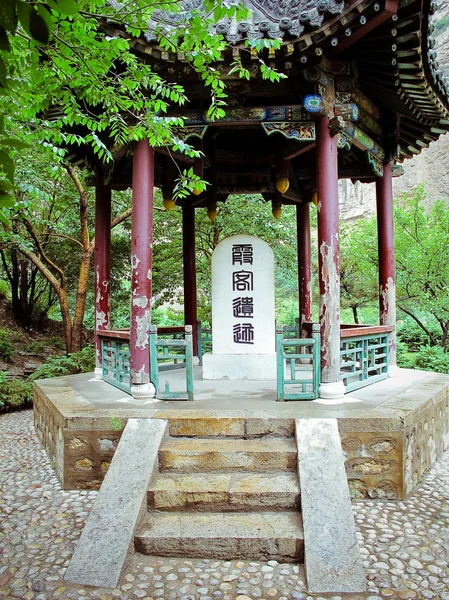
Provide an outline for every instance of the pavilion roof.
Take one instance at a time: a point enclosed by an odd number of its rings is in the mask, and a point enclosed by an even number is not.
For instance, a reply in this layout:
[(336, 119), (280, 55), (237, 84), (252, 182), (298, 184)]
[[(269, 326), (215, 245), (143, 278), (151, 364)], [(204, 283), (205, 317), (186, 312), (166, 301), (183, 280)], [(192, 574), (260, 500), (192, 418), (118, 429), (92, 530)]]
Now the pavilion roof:
[[(313, 121), (317, 117), (304, 106), (309, 93), (326, 94), (326, 73), (334, 73), (336, 86), (335, 113), (342, 123), (338, 128), (344, 141), (349, 136), (353, 140), (339, 152), (340, 176), (372, 181), (388, 150), (397, 162), (417, 154), (449, 129), (449, 86), (436, 57), (432, 18), (436, 7), (432, 0), (240, 0), (251, 12), (247, 21), (223, 20), (215, 24), (215, 33), (222, 35), (227, 44), (217, 67), (227, 81), (229, 97), (238, 104), (230, 104), (224, 119), (210, 124), (205, 115), (209, 93), (188, 64), (188, 58), (180, 51), (168, 51), (158, 45), (157, 30), (172, 25), (179, 31), (181, 22), (187, 27), (193, 11), (202, 10), (202, 0), (182, 0), (182, 11), (172, 15), (156, 11), (146, 34), (132, 39), (117, 25), (111, 22), (101, 24), (101, 30), (108, 35), (125, 36), (140, 59), (153, 64), (162, 78), (183, 84), (191, 104), (179, 113), (185, 117), (187, 135), (215, 136), (212, 131), (220, 131), (214, 149), (223, 189), (232, 189), (223, 174), (228, 167), (223, 157), (240, 149), (246, 158), (236, 162), (254, 165), (254, 179), (267, 177), (274, 146), (282, 147), (283, 156), (292, 158), (292, 167), (299, 179), (307, 179), (307, 160), (312, 173), (314, 145), (279, 138), (275, 125), (261, 123), (267, 134), (276, 133), (268, 144), (258, 121), (283, 120), (276, 116), (268, 116), (274, 111), (297, 115), (282, 119), (298, 125), (295, 121)], [(289, 77), (276, 84), (263, 81), (257, 73), (258, 62), (248, 50), (248, 40), (263, 38), (280, 39), (280, 47), (261, 50), (262, 57), (284, 73), (289, 70)], [(229, 66), (238, 54), (251, 72), (251, 81), (228, 76)], [(124, 175), (119, 167), (120, 186), (129, 180), (129, 159)], [(253, 153), (256, 147), (264, 154), (267, 164), (262, 164)], [(73, 160), (79, 160), (80, 150), (74, 149)], [(301, 145), (310, 155), (296, 151)], [(354, 115), (348, 116), (349, 107), (354, 107)], [(260, 188), (268, 182), (256, 180)], [(368, 166), (360, 153), (368, 157)], [(250, 149), (252, 163), (246, 155)], [(232, 180), (234, 188), (241, 184)], [(251, 181), (245, 189), (251, 189)]]

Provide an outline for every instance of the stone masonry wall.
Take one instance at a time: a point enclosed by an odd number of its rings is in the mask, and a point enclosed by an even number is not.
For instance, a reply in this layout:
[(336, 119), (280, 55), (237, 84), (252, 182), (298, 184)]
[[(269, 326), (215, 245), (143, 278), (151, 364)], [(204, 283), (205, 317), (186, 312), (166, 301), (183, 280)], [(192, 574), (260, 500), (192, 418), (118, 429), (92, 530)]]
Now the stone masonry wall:
[(54, 466), (58, 478), (62, 485), (64, 475), (64, 444), (63, 437), (64, 417), (56, 408), (39, 386), (35, 384), (33, 391), (34, 417), (34, 424), (38, 436), (49, 456)]
[(346, 470), (352, 499), (360, 499), (368, 498), (393, 499), (402, 498), (404, 493), (402, 472), (403, 456), (403, 432), (365, 432), (341, 434), (342, 448), (346, 455)]
[(404, 491), (406, 496), (411, 493), (425, 474), (441, 456), (443, 451), (449, 447), (449, 401), (446, 395), (442, 394), (437, 403), (425, 407), (418, 419), (406, 428), (404, 443), (404, 453), (405, 457), (404, 466)]
[(64, 480), (63, 485), (64, 489), (99, 489), (107, 471), (121, 436), (122, 431), (106, 430), (64, 430)]
[[(121, 436), (122, 429), (126, 421), (116, 423), (114, 419), (110, 419), (110, 429), (70, 429), (65, 426), (65, 419), (39, 386), (34, 385), (34, 422), (36, 431), (54, 466), (56, 474), (64, 490), (77, 489), (99, 489)], [(120, 431), (113, 430), (113, 426), (120, 428)]]
[[(339, 421), (342, 445), (346, 458), (346, 469), (351, 495), (353, 499), (402, 499), (410, 494), (419, 483), (421, 479), (449, 446), (449, 403), (447, 393), (443, 390), (426, 403), (419, 409), (414, 411), (410, 417), (402, 419), (395, 419), (396, 425), (389, 430), (380, 432), (370, 431), (345, 431), (344, 422)], [(352, 422), (349, 429), (356, 429), (357, 425)]]

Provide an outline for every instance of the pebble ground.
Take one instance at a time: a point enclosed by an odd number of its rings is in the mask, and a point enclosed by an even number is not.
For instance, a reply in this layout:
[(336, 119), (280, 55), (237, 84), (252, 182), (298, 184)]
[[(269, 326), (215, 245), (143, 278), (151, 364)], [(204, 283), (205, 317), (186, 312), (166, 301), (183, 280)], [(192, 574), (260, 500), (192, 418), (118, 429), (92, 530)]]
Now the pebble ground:
[[(133, 556), (117, 589), (86, 588), (64, 582), (63, 576), (96, 496), (96, 492), (62, 490), (55, 476), (51, 465), (35, 434), (31, 411), (0, 415), (0, 599), (50, 600), (54, 599), (191, 600), (319, 600), (325, 596), (306, 594), (303, 568), (295, 565), (239, 561), (191, 560)], [(409, 500), (396, 502), (358, 501), (353, 504), (362, 556), (368, 581), (368, 593), (359, 595), (326, 595), (334, 600), (380, 600), (388, 598), (449, 600), (449, 453), (445, 453)]]

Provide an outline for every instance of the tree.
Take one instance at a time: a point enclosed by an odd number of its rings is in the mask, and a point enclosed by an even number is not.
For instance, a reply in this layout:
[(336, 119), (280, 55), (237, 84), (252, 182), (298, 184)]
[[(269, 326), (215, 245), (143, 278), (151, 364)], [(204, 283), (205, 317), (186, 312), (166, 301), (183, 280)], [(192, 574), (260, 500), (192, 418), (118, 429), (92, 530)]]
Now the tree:
[(358, 310), (377, 300), (378, 294), (378, 283), (377, 238), (376, 223), (375, 218), (369, 221), (362, 219), (354, 223), (342, 225), (340, 229), (340, 269), (341, 291), (341, 307), (352, 309), (354, 323), (359, 324)]
[[(447, 306), (449, 273), (449, 214), (446, 203), (441, 199), (428, 208), (424, 186), (419, 186), (410, 192), (402, 194), (395, 202), (394, 212), (395, 228), (396, 288), (397, 305), (400, 310), (414, 320), (429, 338), (431, 345), (435, 345), (439, 342), (433, 328), (422, 315), (435, 320), (441, 330), (441, 345), (446, 351), (448, 342), (449, 324), (449, 307)], [(357, 306), (377, 298), (377, 283), (378, 271), (376, 217), (367, 221), (363, 220), (342, 228), (341, 253), (342, 257), (342, 295), (347, 306)]]
[[(56, 165), (45, 166), (46, 162), (52, 155), (50, 150), (47, 154), (29, 150), (25, 160), (19, 161), (17, 199), (11, 221), (3, 224), (3, 231), (0, 237), (0, 253), (6, 278), (11, 287), (13, 310), (19, 321), (26, 326), (30, 325), (39, 299), (46, 293), (46, 305), (40, 310), (45, 314), (55, 301), (59, 303), (67, 352), (80, 351), (82, 344), (82, 332), (91, 263), (95, 242), (93, 235), (93, 217), (90, 210), (89, 195), (77, 171), (68, 165), (64, 170)], [(130, 207), (119, 205), (119, 214), (112, 220), (111, 227), (116, 227), (131, 215)]]
[[(181, 52), (211, 92), (207, 116), (212, 120), (224, 116), (226, 86), (214, 64), (219, 60), (226, 45), (223, 35), (210, 35), (214, 22), (224, 18), (242, 20), (248, 12), (236, 2), (204, 1), (201, 7), (186, 11), (180, 2), (164, 2), (141, 0), (119, 3), (106, 0), (2, 0), (0, 15), (0, 94), (9, 98), (0, 115), (0, 176), (0, 207), (11, 207), (14, 203), (13, 190), (15, 165), (12, 154), (14, 148), (21, 149), (29, 134), (53, 144), (56, 156), (61, 156), (60, 146), (90, 145), (97, 158), (105, 162), (113, 160), (112, 149), (147, 137), (153, 146), (166, 145), (198, 157), (199, 152), (174, 138), (170, 127), (184, 124), (180, 118), (160, 119), (172, 104), (183, 105), (187, 99), (181, 85), (164, 81), (151, 66), (138, 58), (132, 46), (132, 42), (150, 33), (164, 51)], [(178, 196), (187, 195), (194, 187), (203, 191), (205, 185), (191, 170), (182, 173), (176, 189)], [(248, 51), (280, 46), (280, 40), (248, 40)], [(262, 77), (275, 81), (283, 76), (260, 58)], [(229, 68), (243, 77), (249, 77), (249, 73), (237, 59)], [(5, 136), (13, 123), (22, 125), (22, 135), (14, 138)], [(170, 12), (177, 19), (166, 19)]]
[(399, 198), (395, 212), (395, 230), (396, 264), (398, 287), (398, 307), (418, 324), (429, 337), (432, 344), (437, 342), (431, 330), (419, 316), (422, 311), (429, 313), (438, 323), (442, 333), (441, 345), (446, 352), (447, 348), (449, 327), (448, 287), (449, 277), (449, 215), (446, 202), (439, 200), (427, 209), (425, 186), (419, 186), (410, 194), (404, 194)]

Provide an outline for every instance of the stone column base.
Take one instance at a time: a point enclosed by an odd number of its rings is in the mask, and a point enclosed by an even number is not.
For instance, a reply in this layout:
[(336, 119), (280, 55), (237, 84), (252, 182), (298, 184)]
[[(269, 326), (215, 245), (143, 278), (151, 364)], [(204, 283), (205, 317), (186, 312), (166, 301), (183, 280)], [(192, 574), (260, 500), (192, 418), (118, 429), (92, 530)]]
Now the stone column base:
[(102, 367), (96, 367), (94, 370), (94, 379), (97, 380), (103, 380), (103, 372)]
[(401, 373), (401, 368), (396, 365), (389, 365), (388, 368), (388, 377), (390, 378), (399, 376)]
[(319, 395), (320, 399), (330, 400), (334, 400), (339, 401), (338, 403), (343, 403), (344, 399), (345, 387), (342, 381), (337, 381), (339, 382), (320, 383), (319, 390)]
[(151, 383), (147, 383), (145, 384), (137, 384), (131, 385), (131, 394), (134, 400), (145, 401), (160, 402), (155, 398), (156, 394), (155, 386)]

